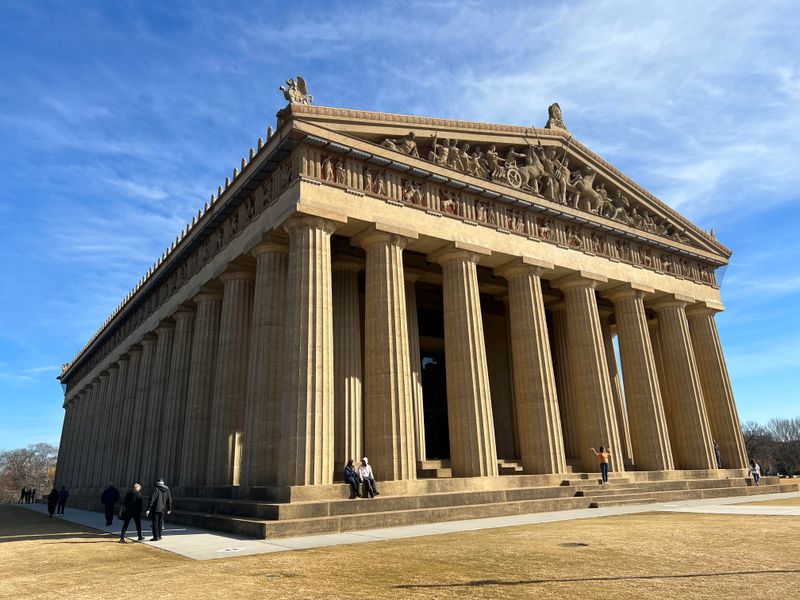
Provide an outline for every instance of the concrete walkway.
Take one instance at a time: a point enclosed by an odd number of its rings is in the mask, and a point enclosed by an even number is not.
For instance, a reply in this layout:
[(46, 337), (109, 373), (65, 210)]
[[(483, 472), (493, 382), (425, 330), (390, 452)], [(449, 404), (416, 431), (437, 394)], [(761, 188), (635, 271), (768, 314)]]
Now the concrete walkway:
[[(242, 555), (250, 555), (346, 544), (363, 543), (457, 532), (562, 521), (651, 512), (681, 512), (742, 515), (800, 516), (800, 506), (736, 506), (749, 502), (791, 498), (800, 498), (800, 492), (743, 497), (697, 500), (539, 513), (366, 530), (361, 531), (268, 540), (256, 540), (239, 536), (167, 523), (162, 542), (144, 542), (145, 544), (197, 560), (207, 560)], [(113, 526), (105, 527), (103, 514), (68, 507), (67, 514), (60, 518), (119, 537), (121, 525), (116, 518)], [(47, 515), (46, 506), (42, 504), (17, 505)], [(144, 533), (148, 541), (151, 536), (149, 529), (150, 521), (143, 518)], [(131, 535), (136, 536), (135, 527)]]

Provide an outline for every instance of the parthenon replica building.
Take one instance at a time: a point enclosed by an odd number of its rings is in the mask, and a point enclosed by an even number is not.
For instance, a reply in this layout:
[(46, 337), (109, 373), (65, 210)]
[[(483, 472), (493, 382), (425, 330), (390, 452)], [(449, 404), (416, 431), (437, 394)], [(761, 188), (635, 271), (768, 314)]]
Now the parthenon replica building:
[[(722, 306), (715, 271), (728, 262), (731, 251), (573, 138), (555, 104), (544, 128), (501, 125), (313, 106), (301, 77), (284, 89), (288, 104), (278, 112), (276, 127), (253, 148), (63, 372), (65, 418), (55, 482), (89, 498), (110, 481), (122, 486), (165, 478), (185, 515), (236, 513), (257, 520), (281, 519), (293, 504), (325, 500), (331, 506), (305, 516), (332, 518), (335, 501), (357, 506), (430, 494), (554, 487), (599, 471), (595, 447), (610, 448), (612, 477), (636, 481), (745, 478), (746, 453), (715, 319)], [(349, 501), (341, 481), (344, 462), (367, 455), (384, 494), (374, 501)], [(245, 502), (280, 508), (251, 514), (241, 511)]]

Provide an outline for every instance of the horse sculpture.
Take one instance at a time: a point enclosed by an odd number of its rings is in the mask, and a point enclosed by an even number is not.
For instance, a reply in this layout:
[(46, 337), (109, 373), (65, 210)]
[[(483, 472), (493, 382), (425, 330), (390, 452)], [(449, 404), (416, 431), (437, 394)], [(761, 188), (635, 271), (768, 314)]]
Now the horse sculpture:
[(540, 194), (539, 187), (539, 180), (544, 177), (549, 177), (543, 164), (536, 153), (534, 146), (529, 145), (525, 156), (525, 164), (517, 167), (522, 178), (522, 187), (528, 189), (532, 189), (533, 193)]
[(596, 173), (593, 169), (587, 167), (568, 187), (568, 191), (571, 192), (573, 200), (572, 204), (577, 209), (597, 214), (602, 204), (602, 195), (592, 188)]

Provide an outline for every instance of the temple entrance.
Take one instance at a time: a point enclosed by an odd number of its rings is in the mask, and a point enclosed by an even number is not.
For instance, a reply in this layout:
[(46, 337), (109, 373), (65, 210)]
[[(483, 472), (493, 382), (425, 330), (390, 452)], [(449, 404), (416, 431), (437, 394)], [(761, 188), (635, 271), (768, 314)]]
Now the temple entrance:
[(421, 351), (423, 397), (425, 430), (425, 439), (427, 456), (429, 460), (450, 458), (449, 432), (448, 425), (446, 380), (445, 359), (444, 353)]

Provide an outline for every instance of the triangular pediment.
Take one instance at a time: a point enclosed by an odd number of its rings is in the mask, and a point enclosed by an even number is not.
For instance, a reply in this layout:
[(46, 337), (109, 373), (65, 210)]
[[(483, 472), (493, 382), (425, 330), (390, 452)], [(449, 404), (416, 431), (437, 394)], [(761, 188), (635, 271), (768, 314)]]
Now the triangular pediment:
[(573, 215), (577, 221), (594, 221), (603, 228), (619, 229), (677, 249), (695, 249), (720, 264), (727, 262), (731, 252), (714, 237), (701, 229), (575, 139), (568, 131), (558, 128), (537, 128), (481, 123), (302, 105), (291, 105), (279, 113), (279, 118), (315, 126), (324, 135), (326, 130), (356, 141), (369, 143), (375, 151), (394, 163), (419, 171), (440, 173), (471, 188), (504, 189), (545, 209)]

